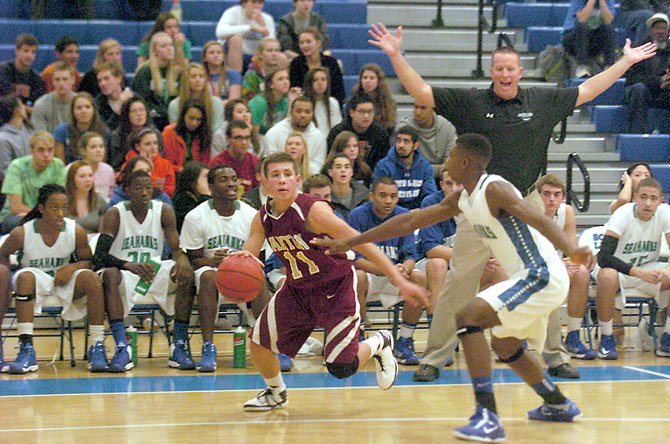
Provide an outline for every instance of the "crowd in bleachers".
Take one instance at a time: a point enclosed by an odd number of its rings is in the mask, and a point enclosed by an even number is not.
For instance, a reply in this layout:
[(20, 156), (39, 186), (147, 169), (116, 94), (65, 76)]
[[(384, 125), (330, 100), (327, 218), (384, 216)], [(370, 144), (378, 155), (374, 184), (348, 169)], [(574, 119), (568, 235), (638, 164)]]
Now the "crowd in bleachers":
[[(71, 34), (54, 36), (35, 23), (36, 34), (54, 42), (54, 58), (48, 65), (38, 37), (27, 32), (16, 35), (12, 58), (6, 48), (0, 48), (5, 59), (0, 66), (0, 178), (2, 185), (2, 233), (7, 235), (34, 218), (35, 208), (45, 209), (44, 186), (56, 184), (66, 188), (65, 215), (91, 236), (102, 231), (109, 209), (134, 198), (128, 186), (144, 172), (150, 177), (152, 197), (173, 210), (178, 233), (190, 213), (214, 198), (213, 183), (222, 165), (235, 173), (236, 197), (257, 210), (267, 199), (262, 159), (273, 153), (284, 152), (294, 159), (309, 191), (331, 202), (334, 210), (361, 231), (374, 227), (393, 215), (436, 202), (454, 187), (443, 166), (456, 139), (456, 128), (432, 108), (416, 102), (410, 115), (398, 120), (397, 107), (385, 79), (391, 68), (386, 59), (360, 60), (364, 56), (341, 46), (324, 18), (313, 10), (315, 0), (293, 0), (293, 11), (278, 18), (264, 10), (264, 0), (244, 0), (226, 9), (214, 27), (181, 22), (170, 12), (159, 13), (152, 27), (135, 43), (121, 32), (109, 37), (101, 26), (97, 52)], [(395, 239), (381, 247), (410, 280), (430, 289), (433, 300), (439, 295), (450, 256), (449, 241), (455, 230), (452, 222), (439, 230)], [(614, 62), (613, 2), (588, 0), (586, 13), (571, 3), (563, 43), (576, 58), (583, 76), (596, 74), (589, 45), (603, 51), (600, 69)], [(364, 315), (365, 300), (377, 298), (387, 307), (400, 301), (376, 268), (362, 257), (356, 258)], [(419, 365), (412, 338), (423, 307), (405, 307), (395, 354), (403, 364)], [(631, 127), (645, 133), (649, 124), (639, 116), (660, 103), (645, 102), (647, 96), (662, 99), (652, 92), (628, 93), (643, 89), (644, 80), (623, 86), (631, 111)], [(668, 39), (668, 17), (651, 12), (642, 22), (650, 25), (643, 35), (659, 43)], [(183, 369), (195, 367), (176, 332), (177, 351), (171, 350), (171, 365)], [(31, 353), (6, 366), (0, 353), (0, 370), (22, 373), (36, 369)], [(99, 361), (99, 330), (95, 330), (92, 368), (109, 369)], [(19, 318), (22, 345), (28, 343), (33, 324)], [(114, 372), (133, 367), (115, 355), (127, 353), (124, 347), (115, 354)], [(660, 71), (658, 89), (670, 88), (667, 67)], [(212, 348), (202, 347), (210, 361), (198, 367), (213, 372)], [(577, 339), (573, 346), (575, 354), (594, 358)], [(269, 256), (268, 265), (274, 276), (285, 272)], [(606, 28), (593, 43), (587, 40), (600, 25)], [(585, 309), (577, 307), (573, 327)], [(165, 258), (175, 249), (161, 246)], [(90, 64), (79, 59), (85, 49)], [(194, 266), (202, 257), (188, 256)], [(282, 368), (290, 370), (290, 362), (283, 361)], [(199, 46), (190, 41), (197, 33)], [(129, 35), (138, 32), (129, 24)], [(36, 65), (45, 65), (38, 75)]]

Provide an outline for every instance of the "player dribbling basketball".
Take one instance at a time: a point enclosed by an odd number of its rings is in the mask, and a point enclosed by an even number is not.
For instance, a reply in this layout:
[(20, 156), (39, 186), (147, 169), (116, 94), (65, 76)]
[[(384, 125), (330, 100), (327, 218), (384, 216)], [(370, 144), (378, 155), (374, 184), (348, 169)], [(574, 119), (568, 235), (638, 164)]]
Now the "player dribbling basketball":
[[(356, 280), (352, 262), (353, 254), (343, 257), (329, 256), (309, 243), (315, 237), (326, 235), (339, 238), (350, 238), (358, 233), (336, 216), (326, 202), (299, 192), (300, 179), (294, 159), (285, 153), (274, 153), (265, 159), (263, 167), (271, 197), (254, 218), (244, 254), (257, 257), (266, 238), (287, 270), (286, 282), (270, 301), (256, 323), (251, 333), (250, 349), (254, 365), (266, 382), (267, 388), (245, 403), (244, 411), (264, 411), (282, 408), (289, 402), (276, 354), (282, 352), (293, 358), (317, 324), (328, 331), (324, 352), (327, 370), (336, 378), (350, 377), (373, 356), (377, 362), (377, 380), (381, 389), (389, 389), (395, 381), (398, 367), (393, 355), (393, 339), (389, 331), (381, 331), (359, 344), (358, 331), (360, 320), (356, 291)], [(410, 303), (427, 303), (427, 291), (406, 280), (380, 250), (372, 244), (363, 244), (357, 250), (381, 267)]]

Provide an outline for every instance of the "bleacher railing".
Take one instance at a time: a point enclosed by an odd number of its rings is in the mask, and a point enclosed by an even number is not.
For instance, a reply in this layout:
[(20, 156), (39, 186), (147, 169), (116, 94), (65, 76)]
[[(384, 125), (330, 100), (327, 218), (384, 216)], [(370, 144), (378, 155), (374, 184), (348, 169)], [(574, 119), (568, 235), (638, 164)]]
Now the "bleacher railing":
[[(567, 203), (575, 206), (579, 212), (583, 213), (589, 210), (588, 209), (590, 204), (590, 175), (585, 165), (577, 153), (570, 153), (567, 159), (566, 186)], [(584, 191), (583, 189), (584, 197), (583, 201), (577, 196), (577, 192), (573, 191), (573, 170), (575, 163), (580, 171), (583, 179)]]

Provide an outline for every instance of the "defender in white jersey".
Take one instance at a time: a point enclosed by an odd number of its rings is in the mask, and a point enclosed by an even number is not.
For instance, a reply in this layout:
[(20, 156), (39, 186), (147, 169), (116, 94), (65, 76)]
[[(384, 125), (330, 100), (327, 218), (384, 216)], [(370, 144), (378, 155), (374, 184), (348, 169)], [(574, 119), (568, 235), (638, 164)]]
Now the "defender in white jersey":
[[(177, 302), (177, 312), (175, 316), (175, 336), (169, 365), (181, 369), (196, 369), (201, 372), (212, 372), (216, 370), (216, 348), (213, 342), (213, 332), (218, 310), (219, 301), (226, 297), (218, 293), (215, 280), (217, 267), (229, 253), (242, 250), (249, 236), (251, 224), (257, 211), (247, 204), (237, 199), (238, 176), (234, 169), (226, 165), (218, 165), (210, 170), (207, 177), (212, 198), (196, 207), (186, 215), (180, 237), (180, 246), (187, 254), (195, 271), (195, 284), (198, 297), (198, 309), (203, 340), (201, 361), (195, 366), (188, 350), (188, 329), (193, 297), (189, 301)], [(268, 298), (260, 297), (252, 302), (256, 307), (255, 314), (259, 316)], [(262, 290), (267, 296), (267, 288)]]
[(379, 226), (347, 241), (326, 240), (317, 243), (323, 245), (337, 245), (336, 252), (364, 242), (376, 242), (408, 233), (418, 228), (434, 224), (462, 213), (511, 278), (487, 288), (456, 314), (458, 333), (464, 350), (477, 402), (477, 408), (468, 425), (455, 430), (454, 434), (461, 439), (495, 442), (505, 440), (505, 434), (497, 414), (492, 384), (489, 349), (482, 330), (492, 328), (492, 347), (504, 363), (508, 363), (545, 401), (544, 405), (527, 413), (530, 419), (549, 421), (570, 422), (582, 415), (579, 408), (563, 395), (544, 372), (541, 365), (523, 349), (522, 340), (526, 339), (541, 351), (544, 342), (547, 316), (566, 298), (569, 283), (567, 272), (552, 243), (564, 252), (576, 263), (586, 263), (591, 253), (586, 249), (576, 250), (557, 226), (534, 207), (522, 200), (519, 191), (501, 177), (487, 175), (485, 170), (491, 158), (491, 145), (485, 137), (477, 134), (466, 134), (458, 137), (447, 164), (448, 171), (454, 181), (463, 184), (465, 190), (448, 195), (440, 204), (399, 215)]
[(41, 313), (43, 305), (55, 302), (62, 307), (61, 318), (69, 321), (78, 320), (88, 315), (92, 344), (88, 352), (90, 371), (106, 371), (107, 363), (103, 342), (104, 306), (100, 277), (90, 269), (91, 253), (85, 230), (70, 219), (64, 218), (68, 213), (68, 199), (65, 188), (54, 183), (39, 188), (38, 203), (21, 221), (22, 225), (15, 227), (0, 248), (0, 263), (9, 267), (9, 256), (19, 251), (20, 268), (13, 276), (18, 323), (19, 351), (15, 362), (9, 365), (9, 373), (20, 374), (36, 371), (38, 367), (32, 342), (34, 313)]
[[(104, 268), (102, 275), (110, 327), (116, 343), (116, 352), (110, 363), (109, 372), (123, 372), (133, 367), (130, 346), (126, 343), (123, 319), (127, 315), (134, 304), (143, 299), (138, 291), (144, 286), (145, 297), (160, 305), (167, 314), (174, 314), (174, 305), (170, 295), (176, 291), (178, 297), (183, 292), (191, 292), (193, 285), (193, 273), (187, 257), (179, 247), (179, 236), (176, 229), (176, 219), (172, 208), (152, 199), (152, 187), (150, 174), (139, 170), (131, 173), (124, 178), (124, 189), (130, 199), (114, 206), (107, 211), (103, 218), (100, 235), (96, 246), (95, 259), (96, 268)], [(174, 260), (161, 261), (164, 239), (168, 243)]]
[[(614, 212), (605, 226), (605, 233), (598, 256), (598, 265), (593, 273), (598, 283), (596, 301), (598, 320), (602, 333), (598, 354), (601, 359), (618, 359), (613, 332), (614, 297), (621, 288), (636, 288), (658, 299), (660, 290), (670, 290), (670, 265), (658, 261), (663, 236), (670, 243), (670, 206), (662, 202), (663, 191), (660, 183), (652, 178), (646, 178), (639, 182), (633, 196), (633, 202), (623, 205)], [(665, 329), (655, 354), (670, 358), (670, 322), (666, 322)]]

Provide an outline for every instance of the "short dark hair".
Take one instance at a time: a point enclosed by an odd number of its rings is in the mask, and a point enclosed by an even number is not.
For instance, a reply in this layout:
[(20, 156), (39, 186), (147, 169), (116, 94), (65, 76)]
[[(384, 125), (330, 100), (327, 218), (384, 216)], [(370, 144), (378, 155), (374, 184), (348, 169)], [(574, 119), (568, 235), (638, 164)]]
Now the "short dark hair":
[(123, 183), (123, 188), (125, 189), (129, 188), (136, 179), (141, 177), (145, 177), (152, 181), (151, 175), (147, 172), (143, 170), (135, 170), (125, 175)]
[(226, 102), (224, 109), (224, 120), (229, 121), (233, 120), (233, 114), (235, 106), (240, 103), (244, 105), (249, 110), (248, 104), (244, 100), (240, 99), (231, 99)]
[(225, 169), (229, 169), (235, 172), (236, 174), (236, 170), (232, 167), (226, 164), (218, 164), (212, 168), (208, 171), (207, 178), (208, 184), (214, 184), (218, 171)]
[(12, 119), (15, 110), (20, 104), (20, 99), (13, 94), (8, 94), (0, 97), (0, 125), (7, 123)]
[(366, 103), (372, 103), (374, 106), (374, 102), (372, 99), (367, 93), (363, 92), (359, 92), (359, 93), (352, 95), (349, 100), (347, 104), (347, 110), (355, 110), (359, 104)]
[(492, 51), (491, 56), (491, 61), (493, 61), (494, 56), (498, 54), (513, 54), (517, 56), (520, 60), (520, 54), (514, 47), (510, 46), (502, 46)]
[(419, 134), (413, 127), (406, 125), (404, 125), (396, 131), (396, 136), (400, 134), (408, 135), (412, 138), (412, 142), (414, 143), (420, 140), (420, 138)]
[(268, 172), (268, 168), (270, 164), (277, 163), (290, 163), (293, 165), (294, 171), (297, 175), (298, 167), (295, 159), (285, 152), (276, 152), (267, 156), (263, 161), (263, 173), (267, 178)]
[(239, 120), (233, 120), (228, 123), (228, 124), (226, 128), (226, 136), (230, 138), (232, 134), (232, 130), (236, 128), (239, 129), (250, 129), (248, 125), (243, 121)]
[(55, 46), (55, 50), (60, 53), (61, 53), (70, 45), (77, 45), (77, 47), (79, 47), (79, 43), (74, 37), (67, 35), (61, 37), (56, 41)]
[(22, 33), (17, 36), (15, 40), (15, 45), (16, 49), (20, 49), (23, 46), (38, 46), (38, 40), (34, 35), (26, 33)]
[(383, 184), (388, 185), (392, 185), (397, 187), (397, 185), (395, 181), (392, 177), (388, 176), (380, 176), (373, 181), (371, 185), (370, 190), (371, 193), (375, 193), (378, 186), (378, 185)]
[(492, 158), (492, 148), (488, 139), (484, 135), (473, 133), (469, 133), (458, 136), (455, 143), (457, 147), (469, 153), (488, 161)]
[(309, 103), (313, 110), (314, 107), (312, 101), (308, 97), (304, 96), (299, 96), (292, 101), (290, 108), (290, 112), (292, 112), (296, 104), (296, 103), (300, 102)]
[(327, 186), (331, 187), (332, 183), (329, 177), (323, 174), (314, 174), (303, 181), (302, 188), (304, 193), (309, 194), (312, 189), (323, 188)]

